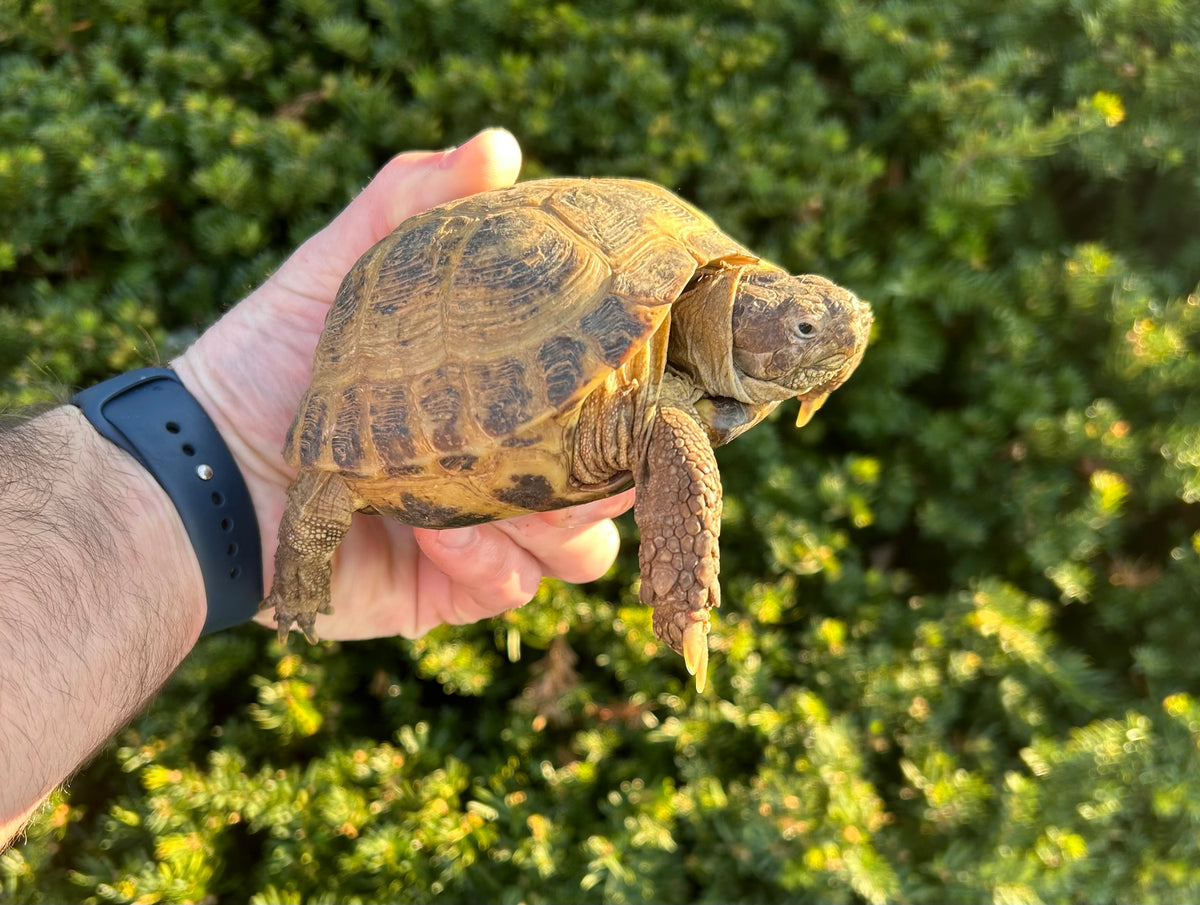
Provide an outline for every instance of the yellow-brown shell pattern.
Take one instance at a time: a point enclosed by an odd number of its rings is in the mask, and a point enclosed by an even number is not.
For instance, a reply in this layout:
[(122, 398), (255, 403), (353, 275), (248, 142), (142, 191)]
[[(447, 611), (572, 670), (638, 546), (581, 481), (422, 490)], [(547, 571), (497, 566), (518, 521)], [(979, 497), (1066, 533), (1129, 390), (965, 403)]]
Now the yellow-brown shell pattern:
[[(590, 392), (624, 367), (665, 321), (669, 308), (699, 267), (722, 258), (753, 258), (698, 211), (656, 184), (616, 179), (554, 179), (528, 182), (452, 202), (409, 219), (364, 255), (346, 277), (331, 308), (316, 352), (313, 381), (299, 408), (284, 453), (293, 465), (342, 473), (365, 504), (414, 524), (460, 524), (576, 502), (590, 496), (568, 492), (571, 440), (580, 405)], [(656, 382), (662, 375), (642, 375), (638, 380)]]

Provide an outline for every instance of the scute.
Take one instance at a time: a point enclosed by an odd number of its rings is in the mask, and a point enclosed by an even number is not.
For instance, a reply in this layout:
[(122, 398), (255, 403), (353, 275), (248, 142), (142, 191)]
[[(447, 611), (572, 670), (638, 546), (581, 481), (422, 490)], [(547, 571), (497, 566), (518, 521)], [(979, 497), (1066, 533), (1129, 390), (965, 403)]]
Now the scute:
[[(654, 184), (627, 180), (537, 180), (455, 201), (411, 218), (365, 254), (348, 274), (329, 313), (316, 355), (313, 381), (293, 424), (284, 453), (292, 463), (378, 480), (434, 472), (469, 477), (486, 468), (485, 451), (503, 449), (519, 458), (563, 435), (535, 427), (551, 417), (567, 424), (584, 398), (629, 358), (663, 323), (670, 307), (700, 266), (719, 260), (751, 260), (750, 253), (718, 230), (707, 217)], [(492, 491), (537, 503), (552, 494), (545, 476), (532, 469), (522, 480)], [(420, 508), (412, 497), (402, 508)]]
[(417, 398), (428, 429), (427, 440), (434, 450), (442, 454), (453, 453), (463, 448), (463, 428), (461, 424), (463, 409), (462, 368), (454, 364), (449, 363), (423, 376), (417, 386)]
[(604, 361), (612, 368), (619, 367), (630, 349), (647, 335), (647, 329), (653, 319), (648, 313), (624, 304), (621, 296), (609, 294), (580, 320), (580, 331), (600, 347)]
[(378, 456), (384, 461), (401, 462), (410, 460), (416, 456), (417, 449), (409, 423), (413, 408), (412, 394), (407, 386), (399, 384), (372, 386), (368, 408), (371, 439)]
[(331, 444), (331, 450), (334, 462), (341, 468), (354, 470), (363, 459), (362, 438), (364, 434), (362, 419), (365, 409), (362, 403), (362, 388), (352, 386), (342, 390), (334, 432)]
[(569, 505), (570, 500), (561, 499), (545, 476), (539, 474), (525, 473), (510, 477), (508, 487), (497, 488), (496, 496), (500, 500), (517, 508), (532, 511), (543, 511)]
[(520, 425), (529, 421), (532, 416), (530, 406), (535, 394), (525, 365), (520, 358), (510, 357), (496, 361), (489, 360), (470, 366), (468, 378), (475, 400), (475, 417), (485, 432), (494, 438), (503, 438), (512, 434)]
[(585, 386), (584, 371), (586, 344), (580, 340), (568, 335), (558, 335), (546, 340), (538, 349), (537, 360), (550, 404), (558, 408), (564, 405)]

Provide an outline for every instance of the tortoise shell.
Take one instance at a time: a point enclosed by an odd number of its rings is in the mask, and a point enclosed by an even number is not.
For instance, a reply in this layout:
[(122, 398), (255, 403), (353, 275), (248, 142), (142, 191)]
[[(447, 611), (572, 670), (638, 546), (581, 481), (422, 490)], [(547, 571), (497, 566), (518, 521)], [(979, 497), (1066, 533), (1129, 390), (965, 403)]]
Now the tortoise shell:
[(312, 382), (299, 407), (283, 452), (290, 465), (339, 473), (366, 507), (409, 523), (441, 528), (581, 502), (611, 493), (615, 487), (576, 487), (569, 481), (574, 432), (584, 400), (605, 382), (614, 388), (636, 380), (640, 392), (654, 392), (666, 355), (645, 355), (648, 346), (665, 344), (671, 305), (702, 267), (719, 262), (753, 263), (757, 258), (722, 232), (705, 215), (658, 185), (633, 180), (572, 178), (531, 181), (461, 199), (412, 217), (366, 253), (347, 275), (330, 310), (316, 352)]

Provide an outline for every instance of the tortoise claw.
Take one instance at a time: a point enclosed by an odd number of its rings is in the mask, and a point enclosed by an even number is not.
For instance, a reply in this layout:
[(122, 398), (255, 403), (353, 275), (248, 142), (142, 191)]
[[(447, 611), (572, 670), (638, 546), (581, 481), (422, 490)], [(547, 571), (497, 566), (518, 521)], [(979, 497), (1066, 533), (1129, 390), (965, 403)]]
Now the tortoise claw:
[(307, 614), (297, 618), (296, 621), (297, 626), (304, 635), (308, 642), (315, 645), (319, 641), (315, 628), (315, 614)]
[(697, 693), (703, 692), (706, 683), (709, 653), (707, 638), (708, 626), (706, 621), (694, 621), (683, 631), (681, 647), (688, 673), (695, 676)]
[[(301, 631), (310, 644), (317, 644), (319, 639), (315, 629), (315, 614), (307, 614), (291, 618), (287, 618), (277, 614), (277, 632), (279, 643), (286, 645), (293, 624)], [(328, 608), (321, 612), (329, 612)]]

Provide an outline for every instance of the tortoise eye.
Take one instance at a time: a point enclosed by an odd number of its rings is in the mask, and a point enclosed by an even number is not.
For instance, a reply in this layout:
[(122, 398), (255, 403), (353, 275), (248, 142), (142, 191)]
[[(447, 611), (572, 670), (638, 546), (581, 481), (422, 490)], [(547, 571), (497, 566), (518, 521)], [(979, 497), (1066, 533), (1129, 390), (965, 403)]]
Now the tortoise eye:
[(807, 322), (800, 322), (795, 329), (795, 334), (800, 338), (808, 338), (815, 334), (816, 330), (812, 324)]

